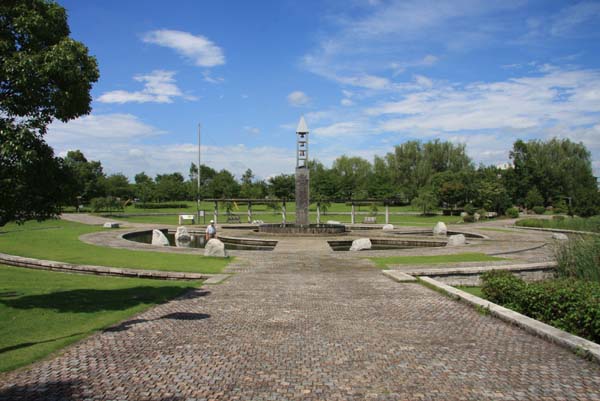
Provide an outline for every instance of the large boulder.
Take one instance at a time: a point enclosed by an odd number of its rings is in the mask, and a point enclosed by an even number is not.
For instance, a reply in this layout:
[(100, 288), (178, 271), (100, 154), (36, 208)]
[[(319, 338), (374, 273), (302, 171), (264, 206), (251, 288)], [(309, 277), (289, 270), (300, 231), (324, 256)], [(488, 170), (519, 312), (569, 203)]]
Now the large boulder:
[(167, 238), (162, 231), (158, 230), (159, 229), (154, 229), (152, 235), (152, 245), (159, 246), (170, 246), (169, 240)]
[(466, 239), (464, 235), (462, 234), (458, 234), (456, 235), (452, 235), (448, 237), (448, 241), (447, 246), (462, 246), (466, 245)]
[(103, 225), (104, 228), (118, 228), (120, 227), (120, 223), (114, 222), (105, 222)]
[(205, 245), (204, 256), (221, 257), (228, 257), (227, 253), (224, 243), (219, 240), (215, 238), (211, 238)]
[(367, 250), (371, 249), (372, 245), (372, 244), (369, 238), (360, 238), (353, 241), (351, 246), (350, 251), (354, 251)]
[(186, 227), (182, 226), (179, 226), (175, 234), (175, 240), (178, 241), (184, 242), (188, 242), (192, 239)]
[(553, 239), (561, 241), (566, 241), (568, 240), (568, 236), (562, 233), (553, 233), (552, 236)]
[(447, 234), (447, 227), (444, 222), (439, 222), (434, 226), (433, 231), (433, 235), (440, 236), (446, 236)]
[(391, 224), (386, 224), (381, 228), (385, 231), (390, 231), (394, 230), (394, 226)]
[(341, 225), (341, 222), (337, 221), (329, 220), (325, 223), (327, 224), (332, 225)]
[(476, 221), (476, 222), (480, 220), (481, 219), (481, 215), (478, 213), (474, 213), (474, 221)]

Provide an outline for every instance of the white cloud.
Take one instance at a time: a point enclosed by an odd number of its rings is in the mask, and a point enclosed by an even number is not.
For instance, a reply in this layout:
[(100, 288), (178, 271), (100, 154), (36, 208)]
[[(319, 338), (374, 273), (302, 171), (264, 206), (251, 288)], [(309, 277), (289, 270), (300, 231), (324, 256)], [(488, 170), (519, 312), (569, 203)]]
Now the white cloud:
[(310, 101), (310, 99), (304, 92), (300, 91), (295, 91), (288, 94), (287, 99), (288, 103), (293, 106), (298, 107), (307, 105)]
[(345, 98), (341, 100), (340, 103), (342, 106), (352, 106), (354, 104), (353, 101), (347, 98)]
[(144, 83), (144, 88), (140, 91), (129, 92), (122, 90), (118, 90), (107, 92), (101, 95), (97, 100), (103, 103), (125, 103), (129, 102), (144, 103), (150, 102), (161, 103), (172, 103), (174, 97), (183, 97), (188, 100), (195, 100), (195, 97), (183, 94), (181, 90), (177, 87), (176, 82), (174, 78), (175, 72), (173, 71), (155, 70), (148, 74), (134, 76), (134, 80)]
[(256, 135), (260, 134), (261, 130), (259, 128), (250, 126), (244, 126), (244, 131), (250, 134)]
[(149, 32), (145, 34), (142, 38), (144, 42), (170, 48), (191, 61), (196, 65), (202, 67), (212, 67), (225, 64), (225, 57), (221, 48), (205, 37), (200, 35), (193, 35), (187, 32), (163, 29)]
[(225, 80), (224, 78), (220, 77), (213, 77), (210, 73), (210, 71), (206, 70), (208, 71), (203, 71), (202, 73), (204, 81), (205, 81), (212, 84), (220, 84), (224, 82)]
[[(168, 132), (147, 124), (132, 114), (92, 114), (64, 123), (56, 121), (50, 125), (46, 139), (59, 155), (64, 156), (70, 150), (81, 149), (88, 159), (101, 161), (106, 173), (122, 172), (131, 178), (142, 170), (152, 176), (159, 173), (180, 172), (186, 176), (191, 162), (197, 162), (197, 143), (179, 143), (157, 144), (153, 143), (158, 137), (169, 135)], [(268, 146), (250, 147), (242, 144), (225, 146), (202, 146), (202, 163), (218, 170), (225, 168), (240, 176), (248, 168), (252, 169), (258, 177), (265, 177), (283, 172), (291, 173), (295, 165), (294, 149)], [(294, 145), (292, 139), (289, 146)]]
[(323, 137), (332, 137), (330, 138), (344, 137), (357, 136), (366, 134), (368, 130), (363, 123), (356, 121), (345, 121), (343, 122), (339, 122), (326, 126), (318, 127), (313, 130), (316, 136)]

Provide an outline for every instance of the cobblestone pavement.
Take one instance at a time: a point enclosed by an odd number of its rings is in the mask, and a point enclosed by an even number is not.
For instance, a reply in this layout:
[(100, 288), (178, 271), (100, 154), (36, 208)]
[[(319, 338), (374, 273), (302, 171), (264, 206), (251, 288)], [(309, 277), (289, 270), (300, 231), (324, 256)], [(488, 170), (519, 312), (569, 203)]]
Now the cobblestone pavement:
[(398, 284), (388, 279), (362, 259), (346, 260), (326, 255), (279, 256), (262, 252), (251, 261), (240, 259), (229, 269), (238, 273), (223, 284), (196, 290), (181, 298), (159, 306), (66, 349), (64, 353), (25, 369), (0, 376), (0, 400), (390, 400), (600, 400), (600, 367), (548, 342), (443, 296), (418, 284)]

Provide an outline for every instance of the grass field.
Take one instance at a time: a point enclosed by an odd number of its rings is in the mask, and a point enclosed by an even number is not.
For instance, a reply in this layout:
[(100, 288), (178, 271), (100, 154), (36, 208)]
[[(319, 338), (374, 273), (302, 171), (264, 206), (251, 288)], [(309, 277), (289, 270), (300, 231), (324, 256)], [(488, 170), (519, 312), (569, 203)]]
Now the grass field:
[(379, 257), (369, 258), (380, 268), (385, 268), (390, 265), (420, 265), (439, 264), (450, 263), (473, 262), (501, 261), (506, 259), (487, 255), (482, 253), (459, 253), (461, 254), (444, 255), (405, 256)]
[(162, 303), (179, 295), (189, 289), (199, 286), (200, 282), (167, 281), (104, 277), (41, 271), (0, 265), (0, 347), (0, 371), (7, 371), (33, 362), (67, 345), (140, 312), (154, 305)]
[(562, 229), (580, 231), (600, 232), (600, 215), (587, 218), (575, 217), (568, 217), (556, 219), (544, 219), (528, 218), (519, 220), (515, 223), (517, 226), (552, 229)]
[(13, 223), (8, 224), (0, 229), (0, 252), (20, 256), (73, 263), (141, 269), (205, 273), (219, 273), (232, 259), (210, 258), (201, 255), (179, 254), (139, 251), (96, 246), (84, 243), (78, 239), (79, 235), (104, 230), (100, 227), (87, 225), (61, 220), (48, 220), (43, 222), (28, 222), (20, 226)]
[(480, 286), (454, 286), (458, 289), (466, 292), (481, 298), (485, 298), (483, 295), (482, 290)]

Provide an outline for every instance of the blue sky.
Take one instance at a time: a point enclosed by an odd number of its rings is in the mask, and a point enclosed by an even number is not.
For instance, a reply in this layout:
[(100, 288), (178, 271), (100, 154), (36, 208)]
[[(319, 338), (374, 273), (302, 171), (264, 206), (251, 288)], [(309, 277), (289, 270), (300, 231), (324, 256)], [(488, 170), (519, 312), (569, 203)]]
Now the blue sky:
[(93, 113), (68, 123), (53, 122), (46, 140), (61, 154), (80, 148), (90, 159), (101, 160), (107, 173), (122, 172), (131, 177), (141, 170), (151, 174), (179, 171), (186, 174), (191, 161), (196, 161), (196, 126), (201, 122), (203, 135), (202, 162), (217, 169), (226, 168), (239, 175), (249, 167), (262, 179), (280, 173), (292, 173), (295, 165), (295, 125), (303, 114), (311, 130), (311, 156), (328, 165), (342, 153), (369, 158), (392, 151), (395, 145), (411, 139), (428, 140), (436, 138), (466, 144), (469, 154), (477, 163), (494, 164), (508, 162), (508, 152), (515, 139), (563, 137), (582, 142), (592, 151), (595, 175), (600, 175), (600, 2), (459, 0), (450, 2), (401, 0), (291, 1), (146, 1), (59, 1), (67, 9), (73, 37), (85, 43), (100, 65), (100, 79), (93, 89)]

